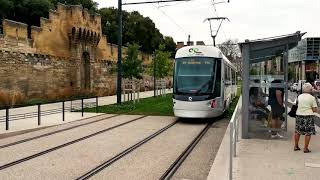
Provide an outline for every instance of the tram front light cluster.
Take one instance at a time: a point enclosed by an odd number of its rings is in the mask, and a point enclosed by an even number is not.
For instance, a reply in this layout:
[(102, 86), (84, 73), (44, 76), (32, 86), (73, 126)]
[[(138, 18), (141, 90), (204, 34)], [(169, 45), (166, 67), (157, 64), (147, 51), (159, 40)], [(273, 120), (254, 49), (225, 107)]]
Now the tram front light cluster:
[(210, 107), (213, 108), (215, 108), (217, 104), (216, 105), (216, 100), (212, 100), (210, 103)]

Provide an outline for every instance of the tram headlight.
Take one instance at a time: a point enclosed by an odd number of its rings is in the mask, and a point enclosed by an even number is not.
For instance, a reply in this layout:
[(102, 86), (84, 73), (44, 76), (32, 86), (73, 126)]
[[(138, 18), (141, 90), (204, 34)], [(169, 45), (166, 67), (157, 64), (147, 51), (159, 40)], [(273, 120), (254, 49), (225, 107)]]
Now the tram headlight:
[(210, 107), (213, 108), (215, 108), (217, 104), (216, 105), (216, 100), (212, 100), (210, 103)]

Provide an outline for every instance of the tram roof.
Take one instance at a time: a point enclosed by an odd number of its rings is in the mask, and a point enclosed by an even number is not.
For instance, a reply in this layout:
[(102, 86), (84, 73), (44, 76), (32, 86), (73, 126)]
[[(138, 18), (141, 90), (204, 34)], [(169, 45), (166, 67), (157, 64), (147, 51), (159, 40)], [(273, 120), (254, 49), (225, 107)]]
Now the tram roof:
[(222, 58), (223, 56), (222, 52), (217, 48), (213, 46), (197, 45), (195, 46), (186, 46), (179, 49), (176, 54), (175, 58), (188, 57), (200, 57), (198, 56), (209, 57)]
[(176, 53), (175, 58), (192, 57), (206, 57), (221, 58), (225, 60), (228, 64), (234, 68), (235, 68), (231, 62), (226, 58), (219, 48), (213, 46), (205, 45), (196, 45), (194, 46), (186, 46), (179, 49)]

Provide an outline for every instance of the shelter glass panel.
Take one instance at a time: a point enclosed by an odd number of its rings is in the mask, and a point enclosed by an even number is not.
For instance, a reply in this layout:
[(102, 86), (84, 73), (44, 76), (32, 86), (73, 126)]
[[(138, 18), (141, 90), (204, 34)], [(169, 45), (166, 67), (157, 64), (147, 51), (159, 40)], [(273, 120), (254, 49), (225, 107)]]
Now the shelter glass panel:
[(270, 136), (271, 134), (276, 135), (278, 131), (282, 131), (286, 127), (285, 102), (285, 73), (285, 66), (284, 61), (282, 57), (275, 57), (265, 61), (254, 63), (250, 63), (249, 68), (249, 126), (248, 130), (250, 135), (256, 137), (261, 137), (261, 138)]

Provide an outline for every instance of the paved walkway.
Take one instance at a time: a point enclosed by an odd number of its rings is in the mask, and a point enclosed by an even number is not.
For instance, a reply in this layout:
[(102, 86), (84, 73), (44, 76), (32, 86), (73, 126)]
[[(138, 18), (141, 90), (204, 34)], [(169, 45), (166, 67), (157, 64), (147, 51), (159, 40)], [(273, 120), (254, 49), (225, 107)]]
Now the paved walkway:
[[(288, 117), (288, 131), (283, 139), (242, 139), (240, 138), (237, 144), (237, 155), (233, 160), (234, 164), (233, 169), (233, 179), (240, 180), (316, 180), (320, 180), (320, 136), (318, 135), (312, 136), (309, 148), (312, 152), (310, 153), (303, 153), (303, 151), (293, 151), (294, 143), (293, 137), (295, 125), (295, 119)], [(229, 159), (229, 128), (228, 128), (208, 177), (208, 180), (221, 179), (229, 179), (228, 175)], [(304, 136), (301, 136), (300, 141), (300, 148), (303, 149), (304, 143)], [(320, 129), (317, 125), (315, 130), (320, 134)], [(319, 118), (320, 115), (316, 114)]]
[[(38, 126), (37, 110), (38, 106), (29, 106), (20, 108), (10, 109), (9, 114), (11, 116), (20, 114), (22, 116), (32, 113), (35, 116), (31, 118), (27, 118), (16, 120), (10, 120), (9, 126), (9, 130), (5, 130), (6, 125), (4, 120), (1, 119), (0, 124), (0, 137), (9, 134), (7, 133), (19, 132), (32, 129), (38, 128), (42, 128), (55, 125), (62, 124), (91, 117), (96, 116), (102, 113), (85, 113), (82, 118), (81, 113), (77, 112), (73, 112), (67, 111), (65, 113), (65, 121), (62, 121), (62, 112), (57, 113), (49, 115), (41, 116), (41, 124), (42, 125)], [(99, 106), (104, 105), (115, 104), (117, 99), (115, 95), (113, 96), (99, 97), (98, 104), (99, 102)], [(41, 105), (41, 111), (56, 110), (62, 109), (62, 103), (53, 103), (51, 104)], [(140, 98), (144, 98), (153, 96), (153, 91), (148, 91), (144, 92), (140, 92)], [(73, 101), (72, 102), (72, 107), (81, 106), (81, 100)], [(92, 103), (95, 104), (95, 98), (91, 99), (85, 99), (84, 104)], [(3, 118), (5, 117), (5, 110), (0, 110), (0, 118)], [(71, 107), (71, 102), (69, 101), (65, 102), (66, 109)], [(167, 90), (166, 93), (172, 93), (172, 90)]]

